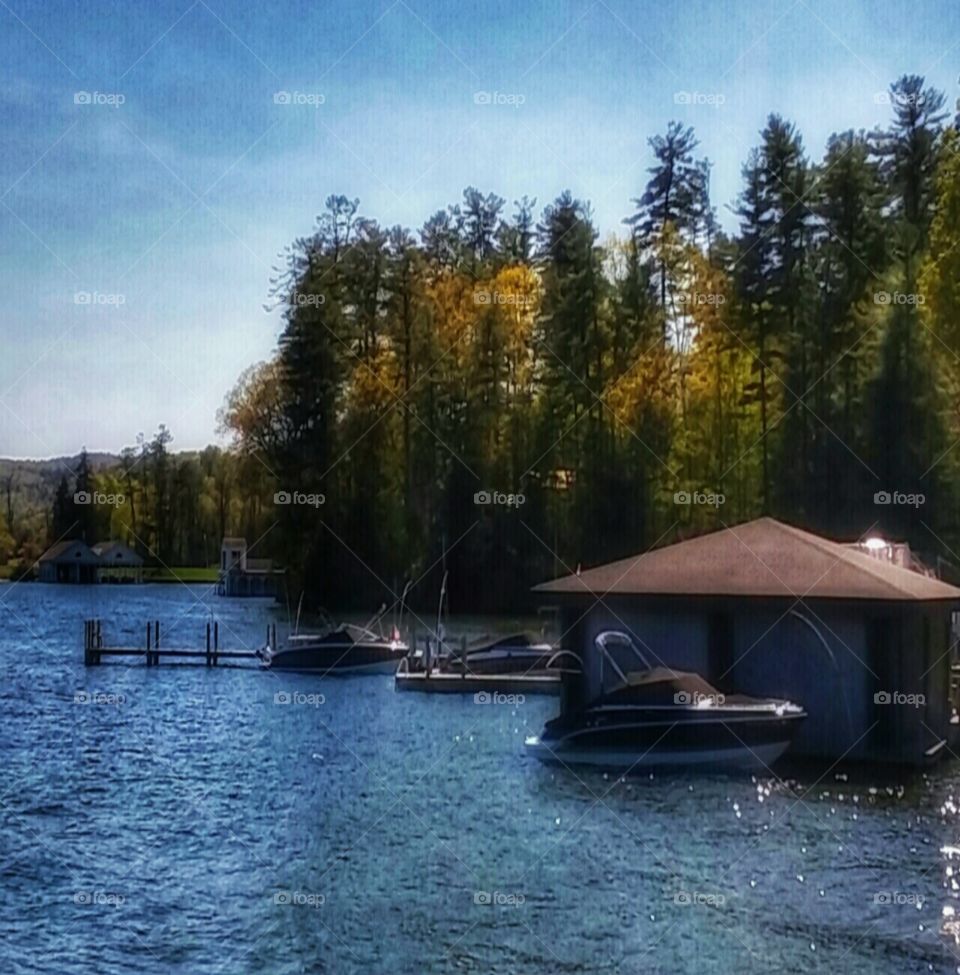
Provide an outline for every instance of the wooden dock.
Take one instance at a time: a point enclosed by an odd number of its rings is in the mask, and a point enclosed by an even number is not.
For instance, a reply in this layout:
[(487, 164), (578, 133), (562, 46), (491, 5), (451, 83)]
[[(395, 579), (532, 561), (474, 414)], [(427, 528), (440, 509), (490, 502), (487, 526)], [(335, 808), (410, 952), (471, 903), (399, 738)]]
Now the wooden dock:
[[(162, 646), (159, 620), (145, 623), (145, 642), (143, 646), (109, 646), (104, 644), (101, 619), (91, 619), (84, 622), (84, 664), (88, 666), (99, 666), (105, 658), (141, 658), (147, 666), (159, 666), (161, 659), (175, 660), (210, 667), (218, 666), (223, 661), (242, 661), (259, 664), (260, 657), (257, 651), (245, 649), (226, 649), (219, 646), (219, 621), (207, 622), (205, 646), (201, 648), (179, 648)], [(276, 628), (267, 626), (267, 641), (272, 646), (276, 645)]]
[(425, 693), (486, 695), (490, 700), (494, 700), (493, 695), (527, 695), (560, 694), (562, 683), (561, 674), (522, 674), (478, 674), (437, 671), (430, 673), (423, 671), (405, 671), (402, 666), (395, 676), (395, 687), (397, 691), (411, 691)]

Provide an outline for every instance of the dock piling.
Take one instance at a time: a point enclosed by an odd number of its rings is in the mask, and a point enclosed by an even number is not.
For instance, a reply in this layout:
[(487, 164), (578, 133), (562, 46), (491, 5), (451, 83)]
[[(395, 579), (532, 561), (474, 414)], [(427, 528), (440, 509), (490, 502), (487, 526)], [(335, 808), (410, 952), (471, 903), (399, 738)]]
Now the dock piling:
[(219, 622), (206, 623), (205, 646), (198, 648), (161, 648), (160, 620), (148, 621), (145, 627), (146, 646), (105, 646), (104, 641), (102, 621), (98, 619), (89, 619), (84, 621), (83, 635), (84, 665), (91, 666), (102, 664), (102, 657), (124, 657), (143, 658), (147, 667), (158, 667), (162, 657), (187, 661), (203, 662), (207, 667), (216, 666), (221, 659), (259, 661), (259, 652), (247, 649), (235, 650), (219, 648)]

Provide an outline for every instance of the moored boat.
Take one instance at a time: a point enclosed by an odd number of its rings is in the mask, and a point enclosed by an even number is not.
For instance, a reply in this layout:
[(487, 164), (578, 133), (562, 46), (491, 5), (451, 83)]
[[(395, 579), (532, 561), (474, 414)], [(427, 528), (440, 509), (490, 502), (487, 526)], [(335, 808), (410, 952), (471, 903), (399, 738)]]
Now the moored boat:
[(496, 639), (483, 638), (467, 645), (465, 653), (450, 658), (449, 669), (455, 672), (465, 671), (472, 674), (520, 674), (545, 671), (559, 648), (528, 633), (519, 633)]
[(275, 670), (330, 674), (393, 674), (408, 652), (409, 646), (401, 639), (398, 626), (394, 626), (388, 636), (371, 628), (380, 621), (380, 613), (366, 626), (328, 621), (318, 633), (292, 633), (284, 646), (276, 650), (266, 647), (260, 653), (263, 667)]
[(720, 769), (762, 769), (772, 764), (787, 750), (806, 715), (802, 707), (789, 701), (721, 693), (698, 674), (659, 667), (624, 673), (610, 653), (611, 644), (626, 641), (640, 659), (644, 658), (626, 634), (609, 630), (595, 641), (603, 663), (609, 664), (616, 676), (615, 684), (595, 701), (568, 711), (547, 724), (541, 734), (526, 740), (527, 751), (544, 762), (568, 765), (591, 765), (621, 770), (666, 766)]

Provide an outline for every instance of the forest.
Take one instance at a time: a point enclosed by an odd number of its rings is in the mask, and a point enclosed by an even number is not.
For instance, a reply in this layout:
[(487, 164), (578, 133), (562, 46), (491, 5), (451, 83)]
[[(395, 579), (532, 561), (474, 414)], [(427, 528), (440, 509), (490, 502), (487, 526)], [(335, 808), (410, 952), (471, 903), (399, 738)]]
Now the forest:
[[(331, 606), (365, 606), (394, 598), (407, 578), (430, 603), (446, 570), (453, 608), (485, 610), (525, 605), (536, 581), (766, 513), (837, 538), (855, 539), (870, 531), (909, 541), (919, 553), (960, 563), (956, 487), (960, 473), (960, 369), (960, 135), (942, 94), (912, 75), (891, 84), (886, 128), (835, 133), (817, 160), (791, 122), (772, 114), (744, 161), (733, 234), (724, 231), (710, 196), (710, 168), (692, 129), (676, 122), (649, 141), (655, 161), (619, 232), (601, 241), (588, 203), (565, 192), (542, 207), (530, 196), (512, 203), (469, 186), (460, 202), (431, 215), (417, 233), (365, 217), (356, 199), (332, 194), (310, 235), (294, 241), (284, 254), (271, 298), (285, 322), (274, 357), (247, 370), (227, 397), (218, 422), (231, 447), (181, 459), (169, 451), (167, 430), (129, 450), (118, 464), (82, 477), (123, 488), (136, 507), (110, 530), (132, 532), (147, 555), (179, 564), (210, 558), (224, 532), (246, 535), (259, 556), (273, 556), (288, 568), (289, 586)], [(48, 526), (52, 538), (72, 520), (65, 477)]]

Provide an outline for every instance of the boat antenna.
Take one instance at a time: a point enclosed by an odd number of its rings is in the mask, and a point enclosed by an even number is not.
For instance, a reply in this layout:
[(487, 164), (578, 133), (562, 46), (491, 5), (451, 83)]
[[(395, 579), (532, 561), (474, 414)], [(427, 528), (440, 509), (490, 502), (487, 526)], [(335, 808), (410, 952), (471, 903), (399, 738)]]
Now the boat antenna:
[[(388, 609), (386, 602), (383, 602), (379, 608), (363, 628), (372, 634), (374, 625), (381, 626), (382, 618)], [(381, 628), (381, 635), (382, 633), (382, 626)]]
[(436, 633), (438, 644), (438, 654), (442, 651), (442, 647), (444, 638), (444, 631), (442, 619), (444, 611), (445, 599), (446, 601), (448, 572), (445, 570), (442, 577), (438, 607)]
[(396, 623), (396, 629), (399, 634), (403, 625), (403, 621), (405, 613), (406, 597), (413, 584), (412, 580), (408, 578), (402, 591), (399, 606), (399, 612)]
[(294, 631), (295, 635), (299, 633), (299, 623), (302, 609), (302, 605), (305, 591), (301, 590), (300, 598), (298, 602), (298, 608), (296, 618), (296, 622)]

